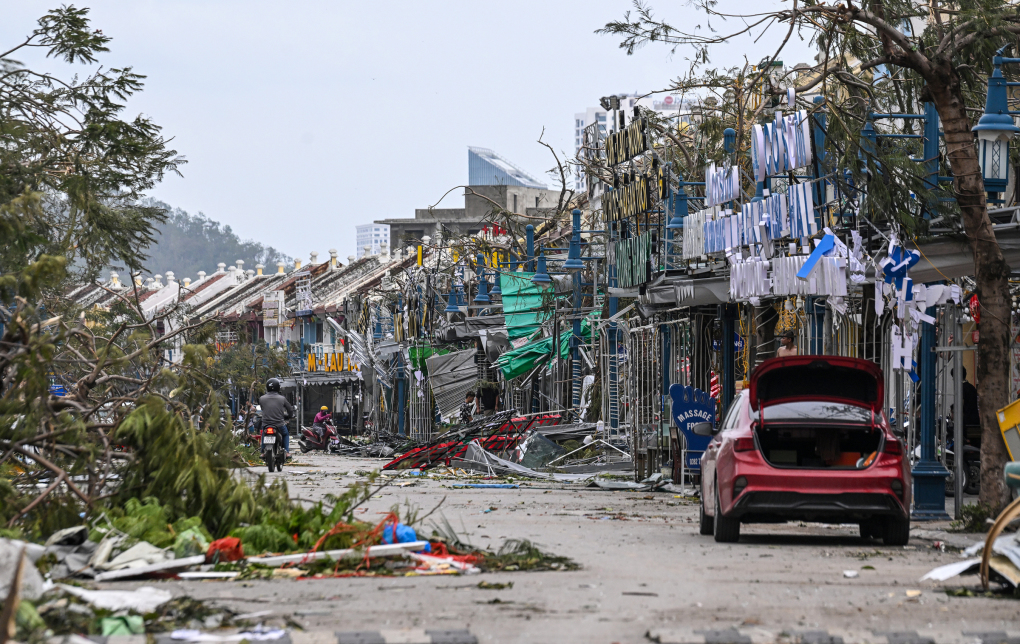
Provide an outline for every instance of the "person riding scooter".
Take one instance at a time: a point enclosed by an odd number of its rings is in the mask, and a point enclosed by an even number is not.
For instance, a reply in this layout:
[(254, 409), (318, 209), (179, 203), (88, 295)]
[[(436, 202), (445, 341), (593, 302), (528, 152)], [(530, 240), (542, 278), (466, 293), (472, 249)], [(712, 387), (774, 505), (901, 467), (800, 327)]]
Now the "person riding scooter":
[(271, 426), (283, 435), (283, 447), (287, 458), (290, 459), (289, 444), (289, 433), (286, 421), (294, 417), (294, 409), (290, 402), (280, 393), (282, 382), (276, 378), (270, 378), (266, 384), (267, 393), (260, 397), (259, 402), (262, 412), (262, 421), (260, 429)]
[(331, 420), (331, 414), (328, 410), (328, 406), (322, 406), (314, 418), (312, 426), (321, 441), (323, 437), (325, 423)]

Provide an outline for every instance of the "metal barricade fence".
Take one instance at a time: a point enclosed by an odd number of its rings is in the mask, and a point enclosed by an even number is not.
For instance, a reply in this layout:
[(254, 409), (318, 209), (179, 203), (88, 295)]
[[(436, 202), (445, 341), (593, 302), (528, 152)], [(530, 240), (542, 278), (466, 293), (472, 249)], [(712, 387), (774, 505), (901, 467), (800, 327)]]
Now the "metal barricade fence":
[(409, 423), (408, 432), (410, 438), (420, 441), (426, 441), (432, 438), (434, 423), (434, 403), (431, 390), (424, 378), (419, 381), (418, 376), (421, 372), (409, 368), (409, 400), (408, 404), (409, 412)]
[(659, 457), (661, 436), (662, 380), (660, 335), (656, 326), (648, 325), (629, 330), (627, 343), (629, 392), (627, 414), (631, 430), (631, 444), (637, 478), (641, 479), (657, 471), (660, 466)]

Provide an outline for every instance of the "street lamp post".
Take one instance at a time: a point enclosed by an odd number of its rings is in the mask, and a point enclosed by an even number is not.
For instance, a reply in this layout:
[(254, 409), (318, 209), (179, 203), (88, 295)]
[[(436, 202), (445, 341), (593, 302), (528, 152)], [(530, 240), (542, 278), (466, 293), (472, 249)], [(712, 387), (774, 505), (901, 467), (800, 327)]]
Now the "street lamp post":
[(1008, 181), (1009, 159), (1009, 142), (1020, 130), (1015, 124), (1012, 113), (1008, 108), (1007, 87), (1019, 83), (1007, 83), (1001, 72), (1002, 64), (1020, 63), (1020, 58), (1005, 58), (1001, 55), (1005, 47), (993, 57), (993, 73), (988, 79), (988, 88), (985, 111), (972, 131), (976, 134), (979, 148), (978, 152), (985, 189), (989, 194), (989, 202), (1000, 201), (991, 195), (1005, 192)]

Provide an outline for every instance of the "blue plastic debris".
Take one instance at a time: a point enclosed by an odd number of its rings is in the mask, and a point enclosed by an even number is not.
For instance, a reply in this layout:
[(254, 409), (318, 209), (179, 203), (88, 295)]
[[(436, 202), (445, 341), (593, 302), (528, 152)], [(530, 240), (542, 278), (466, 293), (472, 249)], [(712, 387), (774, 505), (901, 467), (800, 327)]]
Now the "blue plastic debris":
[[(417, 533), (412, 527), (401, 523), (396, 524), (396, 543), (406, 543), (418, 541)], [(384, 529), (382, 538), (384, 544), (394, 544), (394, 532), (393, 525), (387, 525)], [(426, 545), (422, 552), (431, 552), (431, 545)]]

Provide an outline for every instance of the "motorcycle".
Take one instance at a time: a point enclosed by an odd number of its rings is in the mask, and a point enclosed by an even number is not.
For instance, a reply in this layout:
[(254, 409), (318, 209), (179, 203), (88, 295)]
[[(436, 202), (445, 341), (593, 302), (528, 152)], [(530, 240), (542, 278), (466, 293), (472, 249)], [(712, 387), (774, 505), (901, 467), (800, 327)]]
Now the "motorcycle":
[[(963, 478), (963, 493), (969, 495), (976, 495), (980, 493), (980, 449), (971, 445), (964, 445), (963, 451), (964, 465), (962, 470)], [(946, 467), (951, 472), (945, 483), (946, 496), (955, 496), (955, 452), (952, 445), (946, 451)]]
[(286, 453), (283, 447), (283, 437), (274, 427), (267, 427), (262, 429), (260, 442), (262, 458), (266, 462), (269, 472), (277, 471), (281, 471), (286, 457)]
[(322, 424), (323, 429), (321, 439), (314, 427), (302, 427), (298, 441), (301, 452), (304, 453), (315, 450), (323, 450), (329, 453), (339, 452), (340, 448), (340, 439), (336, 429), (333, 424), (328, 422)]

